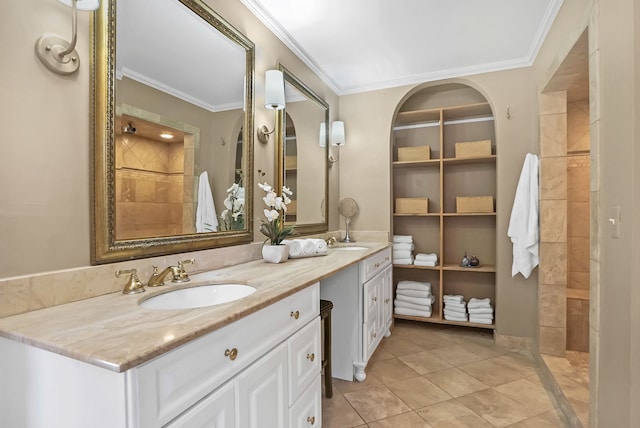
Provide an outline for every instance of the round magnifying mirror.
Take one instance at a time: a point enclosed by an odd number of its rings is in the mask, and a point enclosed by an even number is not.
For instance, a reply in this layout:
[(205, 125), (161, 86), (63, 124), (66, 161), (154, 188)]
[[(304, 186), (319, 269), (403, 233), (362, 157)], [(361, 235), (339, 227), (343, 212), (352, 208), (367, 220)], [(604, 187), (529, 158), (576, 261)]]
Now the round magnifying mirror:
[(354, 199), (350, 198), (343, 198), (339, 203), (338, 209), (341, 215), (345, 216), (345, 221), (346, 225), (345, 230), (345, 238), (340, 242), (357, 242), (350, 238), (350, 224), (351, 218), (357, 214), (359, 209), (357, 203)]

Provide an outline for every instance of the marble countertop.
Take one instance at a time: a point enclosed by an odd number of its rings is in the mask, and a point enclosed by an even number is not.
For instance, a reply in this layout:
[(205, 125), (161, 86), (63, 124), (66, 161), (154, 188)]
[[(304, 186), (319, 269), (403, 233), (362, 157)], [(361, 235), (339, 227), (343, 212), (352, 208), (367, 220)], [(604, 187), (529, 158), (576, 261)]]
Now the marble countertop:
[[(114, 293), (0, 319), (0, 336), (43, 349), (117, 372), (128, 370), (245, 316), (257, 311), (388, 247), (388, 243), (365, 243), (357, 242), (357, 246), (368, 247), (360, 251), (345, 251), (330, 247), (327, 256), (291, 259), (281, 264), (272, 264), (259, 260), (202, 273), (192, 274), (192, 280), (185, 284), (172, 284), (169, 280), (164, 287), (148, 288), (144, 293), (133, 295)], [(224, 283), (228, 282), (247, 284), (256, 288), (256, 292), (237, 301), (209, 307), (183, 310), (157, 310), (141, 308), (138, 303), (147, 298), (175, 289), (211, 283)]]

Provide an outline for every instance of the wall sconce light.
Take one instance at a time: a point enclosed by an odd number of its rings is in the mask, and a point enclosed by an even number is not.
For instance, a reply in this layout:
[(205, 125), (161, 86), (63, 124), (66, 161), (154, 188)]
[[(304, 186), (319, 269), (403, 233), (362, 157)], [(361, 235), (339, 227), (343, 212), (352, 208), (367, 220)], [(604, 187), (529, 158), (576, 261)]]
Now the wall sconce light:
[[(265, 108), (277, 111), (285, 108), (284, 80), (282, 71), (276, 70), (267, 70), (265, 78)], [(269, 137), (276, 129), (275, 124), (273, 130), (269, 131), (267, 125), (262, 125), (257, 131), (257, 136), (259, 141), (264, 144), (268, 143)]]
[(57, 0), (60, 2), (72, 8), (72, 41), (68, 42), (64, 39), (58, 36), (49, 34), (43, 34), (36, 42), (35, 48), (37, 56), (44, 65), (50, 70), (56, 73), (64, 75), (68, 75), (77, 71), (79, 67), (79, 55), (75, 49), (77, 38), (77, 10), (85, 10), (90, 11), (98, 9), (99, 5), (99, 0)]
[[(335, 121), (331, 123), (331, 146), (338, 146), (338, 154), (339, 152), (339, 147), (345, 145), (346, 140), (345, 135), (345, 129), (343, 121)], [(336, 155), (335, 159), (330, 153), (328, 158), (329, 162), (330, 169), (336, 161), (337, 162), (339, 159)]]

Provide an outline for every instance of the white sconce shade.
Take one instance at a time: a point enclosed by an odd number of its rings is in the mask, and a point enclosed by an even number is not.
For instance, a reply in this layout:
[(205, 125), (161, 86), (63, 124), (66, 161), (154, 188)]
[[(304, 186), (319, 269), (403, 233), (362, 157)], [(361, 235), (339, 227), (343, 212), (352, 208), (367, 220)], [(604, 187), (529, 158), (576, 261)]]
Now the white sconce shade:
[(326, 123), (322, 122), (320, 125), (319, 139), (319, 143), (320, 147), (326, 147), (327, 138), (326, 129)]
[(282, 71), (276, 70), (267, 70), (265, 78), (265, 107), (274, 110), (281, 110), (285, 108), (285, 103), (284, 80)]
[(331, 125), (331, 144), (335, 146), (341, 146), (345, 145), (345, 130), (343, 121), (334, 121)]
[(72, 8), (72, 3), (75, 2), (77, 10), (90, 11), (98, 9), (99, 5), (99, 0), (58, 0), (59, 2), (68, 6)]

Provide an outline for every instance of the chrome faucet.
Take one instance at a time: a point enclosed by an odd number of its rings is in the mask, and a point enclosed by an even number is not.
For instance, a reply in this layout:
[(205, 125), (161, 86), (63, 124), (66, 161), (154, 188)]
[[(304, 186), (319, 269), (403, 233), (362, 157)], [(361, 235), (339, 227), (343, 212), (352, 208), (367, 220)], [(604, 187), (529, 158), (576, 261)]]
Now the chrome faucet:
[(164, 285), (164, 280), (166, 276), (170, 273), (172, 274), (172, 282), (179, 283), (188, 282), (190, 279), (187, 273), (184, 268), (184, 264), (192, 264), (196, 262), (194, 258), (178, 262), (177, 266), (169, 266), (162, 271), (163, 272), (158, 273), (158, 266), (153, 265), (153, 271), (152, 275), (149, 280), (147, 286), (150, 287), (155, 287)]

